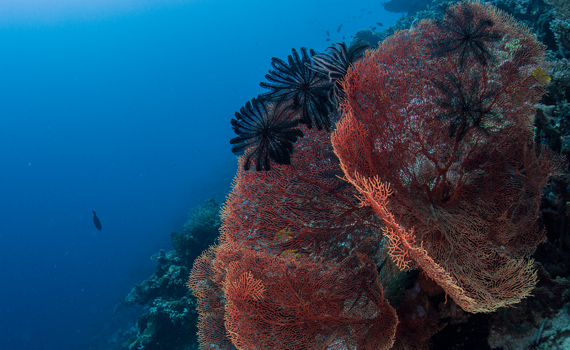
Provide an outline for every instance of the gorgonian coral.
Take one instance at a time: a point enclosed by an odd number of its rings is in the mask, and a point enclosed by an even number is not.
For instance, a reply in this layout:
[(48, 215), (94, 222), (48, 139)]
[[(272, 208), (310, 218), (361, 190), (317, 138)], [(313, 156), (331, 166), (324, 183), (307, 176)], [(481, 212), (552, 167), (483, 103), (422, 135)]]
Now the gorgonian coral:
[(232, 146), (232, 152), (236, 154), (245, 154), (244, 169), (248, 171), (253, 161), (257, 171), (271, 170), (271, 160), (278, 164), (290, 164), (291, 154), (293, 150), (293, 145), (299, 137), (303, 137), (303, 132), (297, 128), (299, 120), (294, 118), (293, 111), (282, 104), (257, 98), (253, 98), (237, 112), (231, 122), (234, 131), (238, 136), (230, 140)]

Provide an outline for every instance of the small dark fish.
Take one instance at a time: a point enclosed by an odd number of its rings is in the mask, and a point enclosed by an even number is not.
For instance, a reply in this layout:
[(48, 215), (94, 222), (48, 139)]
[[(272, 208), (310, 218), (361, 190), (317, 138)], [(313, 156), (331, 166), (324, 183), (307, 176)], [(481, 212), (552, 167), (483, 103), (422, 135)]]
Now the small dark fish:
[(368, 11), (367, 14), (371, 14), (372, 12), (373, 11)]
[(99, 219), (96, 215), (96, 212), (92, 210), (94, 216), (93, 219), (94, 224), (97, 229), (100, 230), (102, 229), (101, 223)]
[(331, 35), (330, 34), (329, 30), (326, 30), (326, 33), (327, 37)]
[(370, 29), (373, 31), (374, 31), (378, 28), (375, 26)]
[(379, 26), (383, 26), (383, 23), (379, 22), (375, 23)]
[(330, 38), (326, 38), (326, 41), (331, 41), (331, 39)]
[(339, 33), (341, 31), (343, 24), (340, 24), (337, 28), (337, 33)]

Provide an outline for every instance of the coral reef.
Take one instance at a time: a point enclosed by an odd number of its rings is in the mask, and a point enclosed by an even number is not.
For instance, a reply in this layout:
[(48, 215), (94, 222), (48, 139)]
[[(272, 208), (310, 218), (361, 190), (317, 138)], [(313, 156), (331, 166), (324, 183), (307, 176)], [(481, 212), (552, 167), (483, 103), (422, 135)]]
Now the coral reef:
[(559, 47), (559, 52), (562, 56), (567, 58), (570, 53), (570, 6), (567, 1), (561, 0), (548, 0), (547, 3), (554, 7), (555, 11), (555, 18), (551, 24), (551, 28), (555, 35), (556, 40)]
[(195, 299), (188, 291), (185, 285), (192, 263), (205, 247), (214, 242), (218, 234), (220, 224), (219, 215), (220, 208), (215, 200), (211, 199), (196, 208), (191, 209), (182, 232), (178, 233), (172, 233), (171, 237), (174, 250), (167, 252), (162, 250), (151, 258), (157, 262), (154, 274), (140, 284), (134, 286), (130, 293), (124, 298), (123, 302), (128, 305), (138, 304), (150, 306), (139, 318), (130, 338), (124, 342), (124, 347), (128, 349), (173, 350), (177, 349), (188, 350), (196, 348), (196, 325), (197, 319)]
[(171, 241), (177, 257), (181, 259), (181, 265), (189, 267), (196, 257), (200, 255), (202, 251), (215, 242), (218, 236), (218, 230), (221, 224), (220, 217), (220, 207), (216, 200), (212, 198), (207, 200), (202, 204), (190, 210), (187, 216), (187, 219), (183, 226), (183, 230), (179, 233), (173, 232), (171, 235)]
[(378, 241), (379, 223), (369, 208), (359, 206), (355, 190), (340, 178), (341, 172), (332, 150), (329, 133), (312, 129), (304, 129), (305, 136), (298, 143), (290, 165), (277, 165), (268, 173), (248, 172), (240, 168), (233, 189), (223, 207), (220, 245), (210, 248), (196, 261), (188, 284), (198, 299), (199, 323), (199, 340), (203, 348), (213, 344), (221, 348), (233, 346), (246, 349), (281, 349), (285, 350), (323, 348), (332, 343), (349, 348), (356, 344), (363, 349), (388, 349), (393, 344), (396, 324), (394, 309), (388, 304), (381, 287), (376, 266), (382, 256), (382, 244)]
[[(516, 303), (528, 294), (537, 281), (529, 257), (544, 237), (536, 222), (540, 201), (540, 194), (555, 166), (546, 150), (538, 158), (530, 147), (534, 107), (545, 88), (531, 75), (536, 68), (545, 65), (543, 47), (527, 32), (510, 18), (489, 6), (464, 2), (448, 9), (445, 22), (422, 21), (414, 31), (401, 32), (384, 41), (379, 49), (354, 64), (343, 83), (347, 98), (343, 107), (344, 117), (337, 125), (332, 142), (346, 177), (361, 193), (366, 201), (384, 221), (384, 233), (389, 237), (390, 255), (403, 269), (416, 264), (440, 285), (464, 310), (472, 312), (491, 312), (500, 307)], [(508, 36), (511, 41), (496, 39)]]
[[(299, 349), (331, 346), (367, 348), (489, 348), (498, 334), (508, 332), (495, 324), (496, 315), (528, 310), (523, 306), (542, 302), (546, 307), (533, 322), (540, 327), (533, 346), (552, 344), (565, 330), (554, 332), (543, 318), (565, 319), (559, 311), (568, 302), (565, 298), (557, 303), (552, 295), (566, 287), (568, 273), (566, 228), (568, 181), (564, 173), (544, 187), (553, 172), (567, 172), (567, 164), (540, 143), (566, 154), (565, 105), (566, 93), (558, 88), (540, 101), (547, 88), (564, 87), (566, 68), (556, 60), (553, 71), (545, 61), (546, 50), (559, 48), (549, 25), (553, 9), (540, 1), (496, 1), (498, 7), (511, 9), (514, 17), (479, 2), (463, 2), (453, 5), (431, 1), (421, 5), (398, 23), (405, 31), (394, 34), (396, 27), (379, 36), (383, 41), (377, 51), (368, 52), (347, 71), (338, 69), (341, 100), (328, 96), (334, 106), (344, 100), (333, 121), (339, 119), (331, 141), (340, 164), (331, 153), (324, 120), (318, 132), (306, 128), (287, 164), (277, 164), (263, 175), (240, 170), (223, 212), (221, 244), (210, 248), (196, 262), (187, 285), (198, 298), (199, 340), (202, 347)], [(294, 52), (288, 63), (274, 59), (273, 93), (299, 107), (297, 94), (307, 88), (292, 84), (302, 63), (311, 64), (307, 53), (302, 61)], [(336, 45), (330, 56), (312, 56), (325, 74), (346, 48)], [(356, 294), (342, 284), (348, 274), (362, 292)], [(304, 110), (295, 108), (292, 120), (303, 120)], [(532, 261), (531, 256), (542, 241), (536, 256), (544, 265)], [(401, 273), (397, 269), (421, 269), (421, 273)], [(514, 19), (528, 22), (538, 36)], [(445, 13), (444, 19), (420, 21), (416, 19), (438, 17)], [(519, 309), (503, 308), (518, 303)], [(365, 328), (351, 329), (355, 322)], [(384, 328), (383, 339), (376, 331)], [(392, 320), (398, 328), (387, 327)], [(376, 265), (377, 276), (369, 267)], [(331, 309), (320, 309), (326, 303)]]
[[(335, 68), (349, 50), (339, 43), (320, 56), (309, 50), (293, 51), (287, 62), (274, 58), (264, 103), (286, 103), (291, 132), (250, 162), (263, 172), (247, 171), (248, 139), (239, 140), (243, 153), (233, 189), (223, 207), (221, 223), (214, 200), (192, 212), (181, 233), (172, 233), (173, 251), (156, 253), (157, 268), (153, 276), (133, 289), (124, 302), (148, 305), (125, 347), (131, 349), (195, 349), (232, 349), (296, 349), (321, 348), (402, 349), (548, 349), (569, 347), (570, 263), (570, 179), (568, 165), (553, 152), (570, 157), (570, 65), (567, 59), (567, 2), (558, 0), (495, 0), (488, 2), (512, 16), (476, 2), (459, 3), (434, 0), (406, 3), (408, 14), (382, 33), (362, 31), (356, 35), (381, 49), (367, 52), (348, 70)], [(555, 168), (559, 175), (545, 185)], [(214, 244), (220, 227), (220, 243)], [(313, 66), (320, 61), (321, 72)]]
[(186, 350), (195, 349), (196, 338), (195, 335), (196, 329), (195, 324), (196, 320), (195, 307), (194, 303), (186, 296), (174, 300), (173, 301), (167, 291), (162, 293), (168, 296), (167, 300), (161, 297), (154, 298), (149, 311), (140, 316), (136, 326), (138, 332), (126, 341), (126, 348), (131, 349), (166, 350), (167, 349), (182, 349)]

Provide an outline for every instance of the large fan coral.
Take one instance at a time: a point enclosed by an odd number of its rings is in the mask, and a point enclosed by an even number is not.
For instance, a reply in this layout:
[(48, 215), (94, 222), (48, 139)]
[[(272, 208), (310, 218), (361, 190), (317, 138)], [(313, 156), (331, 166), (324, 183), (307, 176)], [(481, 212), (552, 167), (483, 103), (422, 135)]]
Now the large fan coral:
[(291, 153), (293, 152), (293, 145), (299, 137), (303, 137), (303, 132), (296, 128), (300, 121), (295, 119), (292, 111), (282, 104), (253, 98), (235, 114), (236, 118), (231, 120), (232, 128), (238, 136), (229, 141), (234, 145), (232, 153), (239, 154), (246, 152), (245, 156), (244, 169), (248, 171), (254, 161), (257, 171), (271, 170), (271, 160), (278, 164), (290, 164)]
[(320, 349), (337, 349), (389, 350), (394, 342), (397, 315), (385, 296), (376, 266), (384, 256), (379, 222), (370, 208), (360, 206), (356, 190), (341, 178), (341, 171), (330, 142), (330, 133), (304, 128), (305, 136), (297, 142), (290, 166), (275, 165), (271, 172), (255, 172), (239, 170), (222, 212), (222, 227), (218, 245), (205, 252), (195, 263), (188, 285), (196, 296), (200, 320), (198, 326), (201, 349), (225, 348), (254, 349), (295, 350)]
[(412, 30), (398, 33), (383, 42), (378, 50), (355, 63), (343, 81), (347, 98), (343, 107), (344, 118), (337, 124), (332, 142), (347, 178), (363, 195), (364, 203), (372, 206), (379, 217), (383, 218), (391, 256), (401, 268), (419, 267), (434, 280), (465, 310), (471, 312), (491, 312), (500, 307), (515, 304), (528, 295), (538, 280), (530, 255), (545, 236), (538, 223), (541, 190), (554, 170), (555, 163), (546, 151), (535, 155), (532, 131), (535, 104), (540, 100), (544, 87), (532, 74), (544, 64), (544, 49), (527, 30), (494, 8), (474, 2), (464, 2), (449, 8), (446, 23), (454, 23), (455, 31), (444, 33), (450, 42), (465, 25), (457, 20), (486, 18), (491, 11), (497, 21), (494, 25), (509, 33), (508, 40), (489, 42), (483, 51), (471, 52), (477, 45), (450, 52), (446, 56), (432, 55), (426, 38), (440, 30), (437, 22), (425, 20)]

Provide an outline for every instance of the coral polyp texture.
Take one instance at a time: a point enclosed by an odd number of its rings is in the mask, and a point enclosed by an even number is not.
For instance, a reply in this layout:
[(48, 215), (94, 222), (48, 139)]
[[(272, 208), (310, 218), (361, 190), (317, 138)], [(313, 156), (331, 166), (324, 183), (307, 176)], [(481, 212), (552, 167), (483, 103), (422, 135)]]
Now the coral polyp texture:
[(198, 298), (199, 324), (199, 339), (204, 349), (213, 344), (222, 348), (232, 344), (240, 349), (316, 349), (328, 347), (370, 349), (389, 349), (394, 341), (397, 319), (395, 311), (385, 299), (376, 266), (384, 256), (380, 233), (380, 222), (369, 207), (360, 207), (355, 189), (340, 178), (341, 172), (330, 143), (330, 135), (325, 132), (307, 129), (305, 137), (300, 140), (290, 165), (277, 165), (269, 172), (249, 172), (240, 167), (234, 187), (223, 208), (220, 243), (202, 255), (195, 264), (188, 285)]
[[(330, 55), (313, 58), (320, 68), (309, 69), (313, 53), (304, 49), (291, 55), (288, 62), (273, 58), (273, 69), (263, 86), (272, 90), (260, 101), (253, 102), (232, 122), (239, 137), (233, 140), (235, 151), (244, 151), (232, 190), (223, 207), (220, 240), (196, 261), (187, 285), (198, 299), (200, 345), (204, 349), (356, 349), (425, 348), (425, 341), (445, 325), (438, 325), (422, 305), (410, 303), (411, 295), (397, 313), (383, 286), (404, 275), (399, 270), (421, 269), (422, 286), (434, 293), (441, 290), (466, 312), (489, 313), (527, 298), (537, 282), (537, 273), (531, 255), (546, 236), (538, 224), (541, 192), (560, 162), (553, 153), (533, 142), (534, 109), (548, 85), (544, 48), (526, 28), (492, 6), (474, 2), (461, 2), (449, 8), (443, 20), (425, 20), (384, 40), (379, 48), (346, 65), (350, 50), (341, 45), (331, 49)], [(262, 132), (261, 106), (279, 101), (290, 119), (277, 119), (283, 134)], [(342, 102), (328, 100), (326, 72), (338, 83)], [(263, 172), (246, 171), (254, 161), (258, 170)], [(405, 310), (416, 310), (414, 316), (405, 314)], [(340, 116), (335, 126), (328, 124)]]
[(532, 75), (536, 69), (545, 66), (543, 48), (529, 32), (506, 15), (488, 5), (464, 2), (451, 7), (444, 22), (451, 25), (461, 18), (474, 21), (469, 27), (480, 28), (480, 18), (493, 17), (493, 26), (502, 30), (501, 40), (490, 40), (477, 46), (483, 52), (466, 54), (471, 47), (447, 51), (445, 55), (434, 55), (439, 48), (424, 39), (436, 37), (444, 43), (455, 36), (455, 30), (441, 31), (439, 22), (425, 20), (411, 31), (401, 32), (384, 41), (377, 50), (354, 64), (343, 83), (347, 98), (343, 107), (346, 115), (337, 125), (332, 142), (347, 179), (362, 193), (364, 205), (371, 205), (386, 224), (384, 231), (388, 238), (391, 257), (403, 268), (418, 267), (443, 287), (465, 311), (490, 313), (500, 307), (515, 304), (530, 293), (537, 279), (530, 256), (545, 236), (538, 226), (540, 192), (555, 168), (548, 151), (534, 152), (533, 133), (534, 106), (543, 94), (544, 86)]

